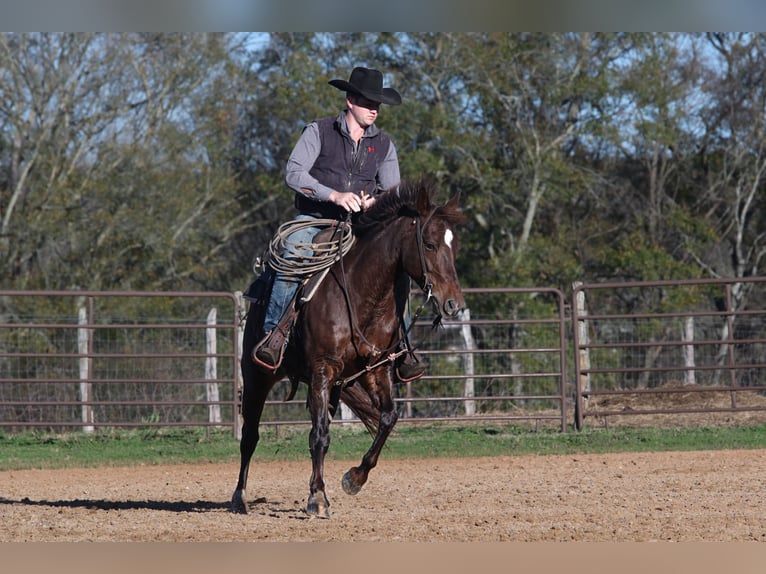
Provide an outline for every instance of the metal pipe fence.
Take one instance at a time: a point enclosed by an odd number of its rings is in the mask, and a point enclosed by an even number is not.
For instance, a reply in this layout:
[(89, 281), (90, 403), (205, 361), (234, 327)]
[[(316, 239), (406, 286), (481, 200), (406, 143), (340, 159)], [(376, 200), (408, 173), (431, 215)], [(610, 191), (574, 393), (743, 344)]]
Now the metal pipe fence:
[[(442, 421), (513, 422), (581, 429), (586, 418), (607, 422), (624, 416), (714, 412), (766, 412), (766, 278), (585, 284), (574, 287), (570, 301), (558, 290), (541, 288), (465, 288), (467, 311), (435, 328), (427, 314), (413, 322), (411, 338), (428, 369), (423, 379), (395, 387), (400, 424)], [(56, 291), (0, 291), (0, 430), (15, 432), (27, 429), (59, 430), (76, 427), (88, 433), (98, 428), (175, 426), (227, 428), (239, 436), (241, 330), (245, 307), (240, 293)], [(264, 425), (308, 424), (305, 387), (288, 403), (289, 382), (278, 382), (263, 413)], [(335, 416), (340, 422), (354, 422), (343, 407)], [(413, 293), (412, 308), (424, 303), (420, 294)]]
[[(80, 427), (87, 431), (100, 427), (191, 426), (230, 426), (235, 436), (239, 433), (241, 319), (245, 310), (239, 293), (189, 293), (0, 291), (0, 429)], [(550, 421), (563, 430), (566, 426), (565, 367), (565, 319), (563, 295), (553, 289), (465, 289), (469, 310), (457, 321), (447, 321), (434, 331), (428, 319), (414, 321), (411, 338), (428, 367), (428, 374), (419, 381), (398, 387), (396, 401), (402, 422), (481, 420), (531, 421), (537, 426)], [(276, 386), (266, 406), (262, 421), (275, 425), (308, 423), (304, 386), (290, 403), (281, 399), (289, 393), (286, 379)], [(210, 310), (220, 306), (219, 319), (209, 322)], [(350, 422), (349, 414), (342, 409), (338, 418)], [(413, 306), (422, 304), (414, 294)]]
[(598, 417), (606, 424), (617, 417), (641, 415), (673, 415), (699, 413), (737, 413), (766, 411), (766, 307), (766, 277), (754, 277), (745, 279), (716, 279), (588, 284), (577, 286), (574, 291), (573, 324), (576, 393), (575, 402), (575, 425), (580, 430), (586, 417)]
[(0, 291), (0, 427), (11, 431), (33, 428), (58, 429), (78, 426), (88, 433), (98, 427), (177, 426), (237, 426), (237, 390), (239, 386), (239, 303), (235, 295), (227, 293), (62, 291)]

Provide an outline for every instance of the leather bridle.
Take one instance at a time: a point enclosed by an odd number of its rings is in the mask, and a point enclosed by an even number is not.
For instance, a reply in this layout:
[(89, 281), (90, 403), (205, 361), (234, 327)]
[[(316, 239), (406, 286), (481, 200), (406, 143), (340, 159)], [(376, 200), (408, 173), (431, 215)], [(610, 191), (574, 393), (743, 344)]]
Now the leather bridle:
[[(423, 230), (437, 210), (434, 207), (422, 223), (419, 216), (415, 219), (416, 229), (416, 240), (420, 259), (423, 278), (421, 289), (426, 296), (426, 304), (432, 299), (433, 284), (431, 280), (427, 263), (425, 257), (423, 235)], [(440, 308), (437, 308), (438, 318), (440, 320), (444, 317)]]

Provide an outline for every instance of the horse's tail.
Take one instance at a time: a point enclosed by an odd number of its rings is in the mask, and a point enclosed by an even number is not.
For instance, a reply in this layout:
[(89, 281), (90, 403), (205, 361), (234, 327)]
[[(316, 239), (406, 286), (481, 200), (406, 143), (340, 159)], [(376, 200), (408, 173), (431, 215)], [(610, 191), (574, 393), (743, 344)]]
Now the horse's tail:
[(380, 411), (372, 402), (366, 391), (358, 384), (345, 385), (341, 394), (341, 399), (362, 422), (373, 437), (377, 434), (378, 424), (380, 417)]
[(300, 382), (298, 378), (290, 376), (289, 378), (291, 383), (291, 387), (287, 396), (284, 400), (288, 402), (294, 399)]

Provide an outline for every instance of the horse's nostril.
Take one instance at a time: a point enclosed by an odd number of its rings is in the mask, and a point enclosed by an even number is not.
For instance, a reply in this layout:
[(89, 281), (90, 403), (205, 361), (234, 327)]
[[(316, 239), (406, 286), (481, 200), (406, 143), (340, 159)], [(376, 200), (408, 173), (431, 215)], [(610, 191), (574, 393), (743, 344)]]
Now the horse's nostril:
[(454, 299), (448, 299), (444, 305), (444, 310), (447, 315), (451, 317), (456, 316), (460, 309), (459, 306)]

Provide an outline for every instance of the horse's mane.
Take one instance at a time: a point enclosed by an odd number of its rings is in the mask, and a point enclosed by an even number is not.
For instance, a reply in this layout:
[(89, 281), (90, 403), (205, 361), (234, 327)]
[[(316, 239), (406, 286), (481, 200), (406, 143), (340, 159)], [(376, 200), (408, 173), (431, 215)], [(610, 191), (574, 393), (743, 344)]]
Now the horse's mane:
[[(381, 224), (400, 216), (413, 217), (418, 215), (418, 202), (423, 192), (427, 195), (429, 211), (437, 207), (432, 203), (435, 192), (435, 184), (422, 180), (415, 182), (402, 181), (399, 186), (378, 194), (375, 204), (367, 211), (360, 214), (354, 221), (353, 228), (355, 234), (362, 235), (372, 229), (377, 227)], [(463, 215), (458, 209), (441, 206), (436, 209), (434, 216), (447, 219), (451, 224), (456, 224), (463, 220)]]

